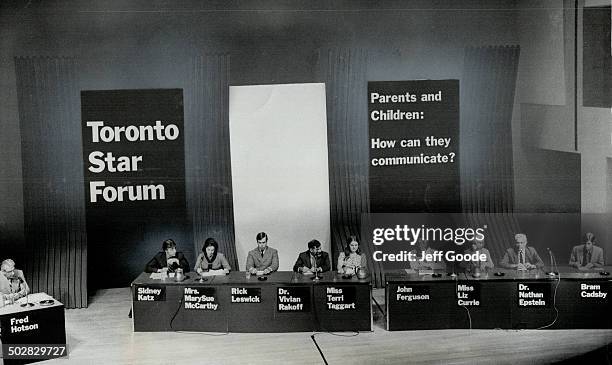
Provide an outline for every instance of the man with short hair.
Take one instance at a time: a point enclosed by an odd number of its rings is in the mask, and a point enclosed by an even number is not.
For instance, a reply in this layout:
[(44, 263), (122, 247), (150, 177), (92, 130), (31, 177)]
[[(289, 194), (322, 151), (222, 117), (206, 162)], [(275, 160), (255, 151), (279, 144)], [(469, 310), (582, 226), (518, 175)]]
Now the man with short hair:
[(595, 245), (595, 235), (591, 232), (587, 232), (585, 235), (585, 243), (580, 245), (574, 246), (572, 250), (569, 265), (577, 268), (580, 270), (591, 270), (596, 268), (600, 268), (604, 266), (604, 257), (602, 248)]
[(247, 256), (246, 270), (252, 274), (262, 273), (265, 275), (269, 274), (278, 270), (279, 264), (278, 254), (277, 250), (268, 246), (268, 236), (265, 232), (261, 232), (256, 235), (257, 247), (249, 252)]
[(15, 269), (15, 262), (11, 259), (6, 259), (1, 263), (0, 268), (2, 275), (0, 275), (0, 293), (2, 293), (3, 299), (13, 302), (18, 299), (25, 296), (29, 293), (29, 287), (26, 281), (22, 270)]
[(516, 248), (508, 248), (505, 253), (500, 263), (501, 267), (520, 270), (520, 271), (536, 269), (540, 269), (544, 267), (544, 263), (534, 248), (527, 245), (527, 238), (525, 234), (521, 233), (515, 234)]
[(182, 252), (178, 252), (176, 248), (176, 243), (171, 239), (167, 239), (162, 244), (162, 251), (156, 254), (147, 264), (144, 271), (149, 273), (156, 272), (174, 272), (179, 268), (183, 270), (184, 273), (189, 272), (189, 264)]
[(328, 253), (321, 250), (321, 244), (318, 240), (314, 239), (308, 242), (308, 250), (300, 253), (293, 268), (293, 271), (305, 274), (310, 274), (314, 272), (326, 272), (332, 270)]

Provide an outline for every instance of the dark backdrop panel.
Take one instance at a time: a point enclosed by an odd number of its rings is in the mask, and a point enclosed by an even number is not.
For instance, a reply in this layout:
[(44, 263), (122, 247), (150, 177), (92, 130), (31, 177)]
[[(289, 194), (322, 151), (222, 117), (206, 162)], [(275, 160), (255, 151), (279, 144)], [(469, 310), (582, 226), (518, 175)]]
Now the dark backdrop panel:
[(229, 55), (210, 54), (194, 58), (189, 80), (185, 108), (185, 155), (187, 204), (189, 217), (193, 230), (193, 249), (197, 257), (206, 238), (214, 237), (219, 244), (219, 251), (225, 254), (234, 270), (238, 270), (238, 261), (246, 258), (237, 258), (235, 246), (231, 174), (231, 162), (229, 144), (229, 91), (230, 59)]
[[(81, 91), (84, 179), (87, 218), (88, 252), (90, 288), (126, 287), (142, 271), (146, 262), (157, 252), (161, 250), (162, 241), (168, 238), (174, 239), (189, 261), (193, 263), (193, 254), (191, 242), (187, 237), (188, 227), (186, 223), (185, 194), (183, 106), (183, 94), (181, 89), (147, 89), (135, 90)], [(168, 140), (168, 134), (155, 132), (153, 140), (129, 141), (123, 133), (119, 142), (94, 142), (92, 128), (85, 125), (89, 121), (102, 121), (108, 127), (152, 126), (159, 120), (163, 126), (175, 125), (179, 135)], [(161, 190), (156, 191), (157, 197), (140, 195), (135, 201), (126, 193), (123, 200), (108, 201), (101, 195), (96, 195), (96, 202), (91, 196), (90, 182), (104, 182), (108, 188), (132, 187), (162, 186), (164, 195), (162, 200)], [(143, 157), (137, 166), (131, 166), (133, 171), (109, 171), (109, 167), (100, 172), (91, 171), (90, 154), (100, 151), (104, 154), (111, 153), (115, 156)]]
[(81, 151), (81, 137), (79, 111), (79, 87), (77, 62), (73, 59), (63, 58), (28, 58), (16, 57), (15, 61), (20, 120), (23, 172), (24, 207), (24, 223), (26, 243), (25, 262), (17, 262), (18, 267), (24, 265), (24, 273), (34, 292), (46, 292), (64, 303), (67, 308), (87, 307), (87, 246)]

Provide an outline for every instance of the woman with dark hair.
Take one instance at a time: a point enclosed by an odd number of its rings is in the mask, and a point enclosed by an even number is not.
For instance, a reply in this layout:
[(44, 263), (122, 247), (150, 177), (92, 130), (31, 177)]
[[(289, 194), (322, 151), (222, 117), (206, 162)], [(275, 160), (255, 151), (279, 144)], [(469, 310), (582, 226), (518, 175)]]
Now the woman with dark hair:
[(360, 252), (359, 248), (359, 244), (355, 236), (351, 236), (347, 241), (346, 249), (339, 255), (338, 260), (337, 269), (339, 273), (352, 275), (357, 273), (358, 270), (364, 270), (367, 268), (367, 264), (365, 255)]
[(223, 269), (227, 275), (231, 269), (228, 261), (223, 254), (218, 252), (218, 244), (214, 238), (207, 238), (202, 248), (202, 252), (197, 258), (194, 270), (200, 275), (205, 272), (211, 270), (216, 270)]

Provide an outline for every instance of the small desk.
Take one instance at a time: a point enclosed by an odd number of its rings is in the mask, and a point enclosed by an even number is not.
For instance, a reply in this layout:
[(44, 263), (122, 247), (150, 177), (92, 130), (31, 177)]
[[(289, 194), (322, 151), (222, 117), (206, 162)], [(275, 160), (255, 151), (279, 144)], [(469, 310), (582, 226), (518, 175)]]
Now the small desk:
[(266, 281), (259, 281), (256, 276), (247, 276), (245, 272), (232, 272), (228, 275), (206, 277), (206, 282), (200, 282), (196, 273), (187, 273), (187, 279), (177, 283), (171, 278), (161, 280), (151, 279), (149, 273), (142, 273), (132, 282), (134, 331), (199, 331), (222, 332), (273, 332), (326, 331), (370, 331), (372, 326), (371, 285), (368, 278), (362, 280), (355, 278), (345, 279), (333, 272), (323, 273), (319, 281), (313, 281), (312, 277), (292, 272), (276, 272), (268, 275)]
[[(1, 338), (3, 346), (3, 355), (5, 364), (22, 364), (45, 360), (51, 358), (67, 356), (67, 348), (61, 356), (45, 357), (25, 359), (8, 359), (7, 345), (58, 345), (66, 346), (65, 322), (64, 313), (64, 305), (45, 293), (36, 293), (20, 299), (13, 304), (4, 306), (0, 308), (0, 316)], [(35, 306), (27, 307), (20, 307), (25, 302), (33, 303)], [(48, 301), (53, 301), (53, 304), (42, 305), (40, 301)]]

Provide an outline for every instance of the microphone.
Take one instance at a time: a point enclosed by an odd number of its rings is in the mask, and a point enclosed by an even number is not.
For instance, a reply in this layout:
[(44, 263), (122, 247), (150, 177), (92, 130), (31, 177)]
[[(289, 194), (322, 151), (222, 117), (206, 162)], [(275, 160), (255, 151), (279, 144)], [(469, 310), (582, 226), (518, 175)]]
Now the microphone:
[(314, 272), (315, 270), (315, 275), (312, 280), (315, 281), (319, 281), (317, 266), (317, 261), (316, 259), (319, 255), (319, 253), (315, 253), (315, 258), (313, 266)]
[(547, 247), (548, 248), (546, 248), (549, 253), (550, 261), (550, 271), (546, 273), (549, 276), (557, 276), (558, 274), (558, 272), (554, 271), (553, 264), (554, 266), (554, 257), (551, 249)]

